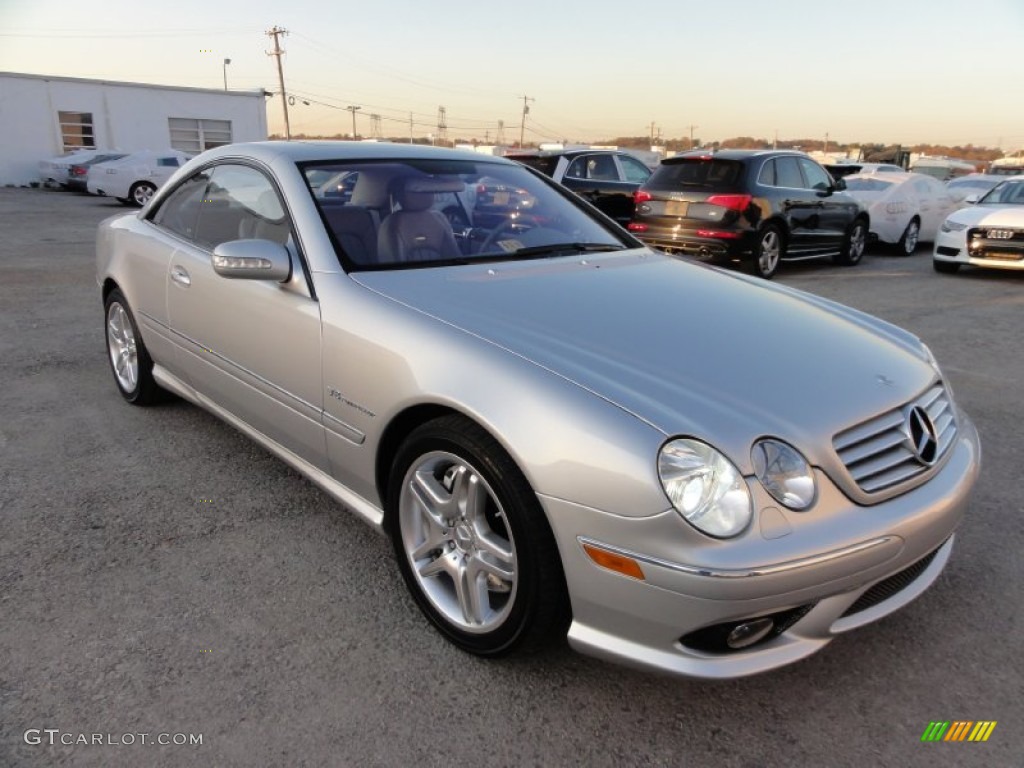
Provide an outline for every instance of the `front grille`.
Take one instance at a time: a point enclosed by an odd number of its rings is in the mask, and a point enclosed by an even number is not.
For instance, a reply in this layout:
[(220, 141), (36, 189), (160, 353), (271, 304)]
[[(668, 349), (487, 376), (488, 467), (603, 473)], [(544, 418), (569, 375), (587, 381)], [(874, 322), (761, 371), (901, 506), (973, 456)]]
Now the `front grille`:
[(979, 227), (968, 230), (967, 238), (969, 255), (976, 258), (1014, 261), (1024, 258), (1024, 229), (1009, 228), (1003, 227)]
[(910, 585), (923, 573), (939, 551), (940, 547), (905, 569), (874, 585), (863, 594), (844, 612), (843, 618), (868, 609), (892, 597)]
[[(876, 493), (910, 481), (927, 470), (944, 455), (953, 443), (957, 430), (952, 404), (943, 385), (938, 383), (914, 400), (837, 434), (833, 439), (833, 446), (843, 464), (859, 488), (867, 494)], [(908, 424), (908, 415), (917, 406), (926, 411), (934, 426), (937, 439), (937, 449), (931, 462), (925, 462), (915, 453)]]

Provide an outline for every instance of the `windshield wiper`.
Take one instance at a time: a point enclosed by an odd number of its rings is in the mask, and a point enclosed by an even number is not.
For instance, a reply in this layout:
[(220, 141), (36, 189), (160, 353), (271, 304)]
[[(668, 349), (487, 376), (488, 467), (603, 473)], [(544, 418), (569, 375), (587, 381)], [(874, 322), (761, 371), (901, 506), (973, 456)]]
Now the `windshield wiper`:
[(604, 243), (573, 242), (569, 243), (559, 243), (526, 247), (520, 248), (512, 252), (511, 255), (518, 256), (539, 256), (569, 253), (606, 252), (625, 250), (626, 246), (616, 244)]

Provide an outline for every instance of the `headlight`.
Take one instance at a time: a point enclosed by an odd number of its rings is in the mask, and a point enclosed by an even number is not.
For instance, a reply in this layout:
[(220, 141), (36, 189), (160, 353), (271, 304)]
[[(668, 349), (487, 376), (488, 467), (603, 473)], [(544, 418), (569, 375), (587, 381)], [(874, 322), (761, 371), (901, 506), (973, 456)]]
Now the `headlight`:
[(752, 516), (751, 498), (745, 481), (735, 466), (714, 448), (700, 441), (692, 439), (675, 439), (663, 446), (658, 457), (658, 472), (665, 492), (675, 508), (689, 522), (703, 532), (716, 537), (732, 537), (743, 531), (749, 523)]
[(940, 228), (942, 232), (956, 232), (963, 231), (969, 225), (948, 219), (941, 224)]
[(785, 443), (774, 439), (762, 439), (755, 444), (752, 451), (752, 462), (755, 474), (768, 492), (776, 501), (790, 509), (798, 511), (807, 509), (816, 499), (816, 486), (814, 474), (809, 464), (797, 450)]

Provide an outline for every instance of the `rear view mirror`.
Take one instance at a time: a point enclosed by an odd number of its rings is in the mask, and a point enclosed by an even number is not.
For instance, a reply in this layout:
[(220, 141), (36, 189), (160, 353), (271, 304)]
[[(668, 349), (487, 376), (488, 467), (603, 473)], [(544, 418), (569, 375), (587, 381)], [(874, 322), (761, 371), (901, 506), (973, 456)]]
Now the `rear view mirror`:
[(291, 260), (287, 249), (282, 245), (273, 241), (258, 239), (247, 239), (226, 242), (216, 246), (211, 257), (211, 263), (216, 273), (224, 278), (266, 280), (285, 282), (291, 275)]

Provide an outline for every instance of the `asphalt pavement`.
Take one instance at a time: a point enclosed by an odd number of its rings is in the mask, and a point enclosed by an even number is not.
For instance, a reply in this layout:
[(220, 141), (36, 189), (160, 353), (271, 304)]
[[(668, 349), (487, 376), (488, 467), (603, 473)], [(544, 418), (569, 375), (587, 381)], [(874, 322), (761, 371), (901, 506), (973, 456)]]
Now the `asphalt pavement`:
[[(523, 659), (485, 662), (453, 649), (423, 620), (402, 586), (388, 542), (291, 469), (204, 411), (179, 401), (149, 409), (131, 408), (118, 395), (105, 358), (102, 308), (93, 273), (96, 223), (125, 209), (114, 201), (49, 190), (0, 189), (0, 766), (652, 766), (1024, 766), (1024, 492), (1020, 470), (1024, 449), (1024, 274), (963, 270), (955, 276), (933, 274), (928, 244), (906, 259), (874, 247), (855, 269), (814, 262), (783, 266), (776, 280), (884, 317), (917, 333), (931, 346), (983, 439), (983, 471), (949, 566), (931, 590), (901, 612), (841, 637), (818, 654), (782, 670), (732, 682), (714, 683), (657, 677), (583, 657), (566, 648)], [(997, 721), (986, 743), (921, 743), (922, 732), (934, 720)], [(752, 343), (787, 343), (750, 328)]]

